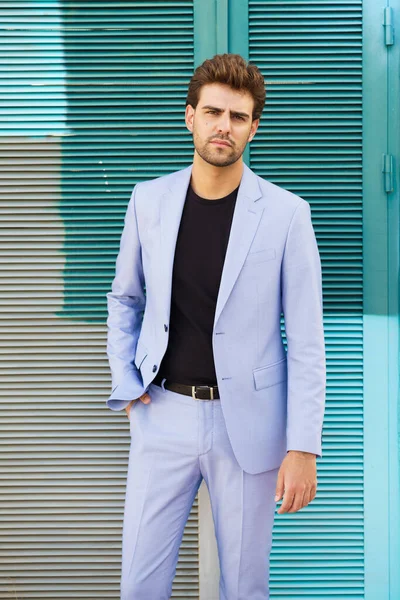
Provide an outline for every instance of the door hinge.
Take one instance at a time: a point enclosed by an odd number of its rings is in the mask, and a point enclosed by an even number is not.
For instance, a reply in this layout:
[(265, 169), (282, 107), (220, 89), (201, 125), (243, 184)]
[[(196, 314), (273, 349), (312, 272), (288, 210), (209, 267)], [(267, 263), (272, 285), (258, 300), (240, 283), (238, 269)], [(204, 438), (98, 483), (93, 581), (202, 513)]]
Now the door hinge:
[(384, 15), (383, 24), (384, 28), (385, 46), (394, 45), (394, 31), (392, 13), (392, 7), (384, 7)]
[(385, 192), (389, 193), (394, 191), (393, 185), (394, 185), (393, 177), (394, 173), (393, 164), (393, 156), (384, 154), (382, 157), (382, 172), (384, 175), (384, 188)]

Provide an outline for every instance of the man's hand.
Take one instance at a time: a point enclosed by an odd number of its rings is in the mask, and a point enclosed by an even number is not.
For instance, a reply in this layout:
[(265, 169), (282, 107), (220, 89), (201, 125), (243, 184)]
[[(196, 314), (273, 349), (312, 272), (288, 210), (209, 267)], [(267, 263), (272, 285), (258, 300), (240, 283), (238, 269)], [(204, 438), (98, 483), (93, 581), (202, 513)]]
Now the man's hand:
[(292, 513), (297, 511), (305, 506), (315, 498), (317, 486), (316, 467), (316, 455), (311, 453), (291, 450), (287, 454), (282, 463), (278, 473), (275, 501), (279, 501), (284, 496), (283, 502), (277, 513), (280, 514), (287, 512)]
[(130, 419), (130, 411), (134, 403), (135, 403), (139, 400), (146, 404), (150, 403), (151, 401), (149, 394), (145, 393), (143, 395), (138, 398), (131, 401), (125, 408), (126, 411), (128, 416), (128, 419)]

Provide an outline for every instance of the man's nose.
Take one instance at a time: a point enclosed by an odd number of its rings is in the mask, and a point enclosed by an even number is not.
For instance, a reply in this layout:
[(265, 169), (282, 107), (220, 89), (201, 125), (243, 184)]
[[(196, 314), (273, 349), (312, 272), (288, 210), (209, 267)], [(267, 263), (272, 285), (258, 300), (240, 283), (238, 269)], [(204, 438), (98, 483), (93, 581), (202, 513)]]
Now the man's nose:
[(230, 121), (230, 117), (226, 115), (227, 116), (221, 116), (220, 119), (218, 123), (218, 127), (219, 131), (224, 132), (230, 132), (230, 125), (231, 127)]

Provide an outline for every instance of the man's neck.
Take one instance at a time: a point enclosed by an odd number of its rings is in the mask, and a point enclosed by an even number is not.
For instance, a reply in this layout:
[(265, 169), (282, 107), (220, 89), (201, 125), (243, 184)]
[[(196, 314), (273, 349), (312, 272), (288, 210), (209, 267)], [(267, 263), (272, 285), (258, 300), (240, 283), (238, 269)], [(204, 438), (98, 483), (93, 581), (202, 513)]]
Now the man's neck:
[(206, 163), (199, 165), (194, 159), (192, 170), (190, 184), (195, 193), (202, 198), (212, 200), (222, 198), (228, 195), (239, 186), (243, 173), (244, 166), (242, 160), (238, 161), (228, 167), (215, 167)]

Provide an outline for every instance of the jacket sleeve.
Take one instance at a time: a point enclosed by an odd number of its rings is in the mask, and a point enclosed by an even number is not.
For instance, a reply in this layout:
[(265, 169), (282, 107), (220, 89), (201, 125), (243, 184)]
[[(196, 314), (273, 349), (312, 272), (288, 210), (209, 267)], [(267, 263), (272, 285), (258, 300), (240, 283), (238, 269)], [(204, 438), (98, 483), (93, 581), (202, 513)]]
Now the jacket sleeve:
[(322, 457), (322, 430), (325, 406), (326, 384), (326, 364), (324, 335), (321, 263), (316, 239), (311, 220), (311, 210), (308, 202), (301, 199), (294, 212), (289, 226), (282, 264), (282, 302), (287, 342), (287, 360), (288, 375), (287, 398), (287, 451), (296, 450), (313, 453)]
[(141, 249), (136, 214), (136, 195), (139, 183), (134, 188), (126, 211), (123, 230), (121, 235), (119, 252), (116, 261), (116, 268), (111, 290), (107, 295), (108, 313), (107, 325), (108, 329), (107, 342), (107, 352), (112, 378), (112, 392), (106, 403), (111, 410), (122, 410), (128, 405), (130, 401), (137, 398), (144, 393), (143, 384), (140, 372), (134, 364), (137, 343), (141, 328), (142, 319), (146, 301), (144, 290), (144, 277), (141, 256)]

